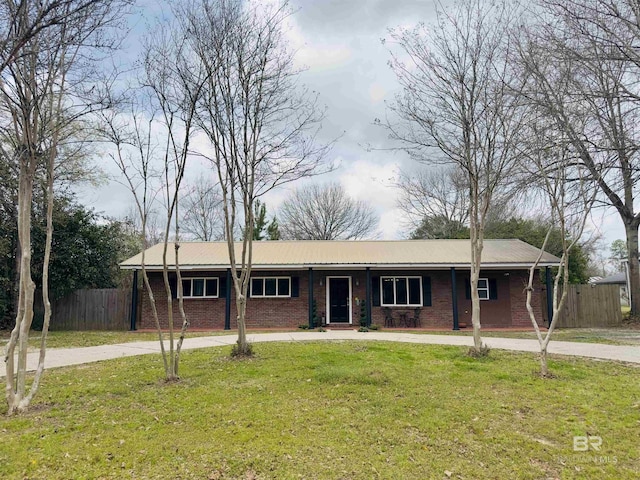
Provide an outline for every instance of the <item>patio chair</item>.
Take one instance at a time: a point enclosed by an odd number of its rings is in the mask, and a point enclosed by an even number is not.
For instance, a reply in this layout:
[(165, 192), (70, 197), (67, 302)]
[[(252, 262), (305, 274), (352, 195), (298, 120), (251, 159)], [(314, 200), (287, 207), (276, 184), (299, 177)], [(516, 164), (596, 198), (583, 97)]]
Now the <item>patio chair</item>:
[(395, 327), (395, 323), (393, 317), (391, 309), (385, 306), (382, 310), (385, 318), (384, 323), (385, 327)]
[(411, 326), (417, 328), (417, 327), (421, 327), (421, 323), (420, 318), (421, 308), (415, 308), (414, 311), (413, 316), (407, 318), (407, 326)]

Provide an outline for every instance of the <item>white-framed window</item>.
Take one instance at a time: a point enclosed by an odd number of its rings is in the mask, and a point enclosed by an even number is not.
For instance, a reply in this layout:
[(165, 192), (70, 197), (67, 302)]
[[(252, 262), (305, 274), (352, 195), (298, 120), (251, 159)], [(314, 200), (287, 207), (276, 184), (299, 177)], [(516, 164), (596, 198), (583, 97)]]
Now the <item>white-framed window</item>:
[(202, 278), (182, 278), (182, 282), (183, 298), (219, 298), (219, 282), (217, 277), (204, 277)]
[(274, 297), (291, 297), (291, 277), (253, 277), (251, 280), (251, 297), (267, 297), (265, 298)]
[(381, 306), (422, 306), (423, 302), (422, 295), (422, 277), (409, 277), (405, 276), (401, 277), (384, 276), (380, 278), (381, 298)]
[(479, 299), (482, 300), (488, 300), (490, 299), (490, 295), (489, 282), (488, 278), (479, 278), (478, 281), (478, 291)]

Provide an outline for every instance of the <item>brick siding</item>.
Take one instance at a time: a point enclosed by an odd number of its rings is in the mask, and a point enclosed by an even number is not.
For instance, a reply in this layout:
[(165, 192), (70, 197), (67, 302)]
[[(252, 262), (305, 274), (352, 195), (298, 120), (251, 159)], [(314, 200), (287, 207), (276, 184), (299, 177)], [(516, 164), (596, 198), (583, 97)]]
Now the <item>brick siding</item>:
[[(299, 296), (294, 298), (249, 298), (247, 305), (246, 323), (249, 328), (295, 328), (302, 324), (308, 324), (308, 270), (281, 271), (254, 272), (254, 276), (284, 276), (297, 277), (299, 284)], [(482, 301), (481, 312), (481, 324), (487, 327), (527, 327), (531, 323), (526, 309), (524, 288), (529, 272), (523, 271), (483, 271), (480, 276), (495, 279), (497, 285), (498, 299)], [(432, 306), (421, 307), (420, 316), (421, 326), (427, 328), (453, 328), (451, 281), (450, 270), (440, 271), (371, 271), (371, 277), (390, 275), (427, 276), (431, 278)], [(356, 301), (364, 302), (366, 298), (366, 271), (336, 271), (316, 270), (314, 274), (314, 297), (316, 301), (318, 316), (326, 318), (327, 276), (351, 276), (352, 294), (352, 322), (354, 326), (359, 326), (360, 308)], [(192, 328), (203, 329), (224, 329), (225, 292), (221, 289), (219, 298), (195, 299), (184, 299), (184, 308)], [(150, 284), (153, 290), (161, 327), (168, 328), (167, 301), (161, 273), (149, 273)], [(471, 327), (471, 301), (466, 299), (465, 284), (469, 277), (468, 272), (457, 270), (457, 289), (459, 321)], [(155, 328), (150, 302), (145, 288), (143, 289), (141, 319), (137, 327), (142, 329)], [(542, 288), (534, 290), (533, 305), (538, 321), (542, 323), (545, 300), (542, 296)], [(182, 276), (217, 276), (223, 283), (227, 273), (223, 271), (211, 272), (187, 272)], [(381, 306), (372, 306), (372, 322), (384, 326), (384, 315)], [(236, 329), (235, 291), (231, 285), (231, 328)], [(177, 300), (173, 300), (174, 325), (179, 326), (181, 322), (178, 310)], [(395, 316), (402, 312), (413, 313), (413, 308), (392, 308)]]

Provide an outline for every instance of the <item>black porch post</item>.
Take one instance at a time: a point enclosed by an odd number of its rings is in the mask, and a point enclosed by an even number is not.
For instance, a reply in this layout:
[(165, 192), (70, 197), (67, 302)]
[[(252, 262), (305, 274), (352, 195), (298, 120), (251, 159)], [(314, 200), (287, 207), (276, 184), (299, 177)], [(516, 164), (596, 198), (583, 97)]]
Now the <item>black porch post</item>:
[(365, 296), (366, 318), (367, 326), (371, 325), (372, 318), (371, 305), (371, 274), (370, 267), (366, 267), (366, 292)]
[(136, 330), (136, 323), (138, 307), (138, 271), (134, 269), (133, 275), (132, 292), (132, 296), (130, 318), (130, 330)]
[(230, 319), (231, 297), (231, 270), (227, 269), (226, 275), (226, 279), (225, 304), (225, 321), (224, 330), (231, 330), (230, 323)]
[(452, 302), (453, 324), (453, 330), (459, 330), (458, 306), (457, 299), (457, 291), (456, 272), (455, 268), (451, 266), (451, 280)]
[(309, 328), (312, 329), (314, 328), (313, 309), (313, 303), (314, 297), (313, 292), (314, 280), (313, 269), (309, 267), (308, 274), (308, 316)]
[(553, 314), (553, 287), (552, 280), (551, 267), (546, 267), (545, 276), (546, 283), (547, 305), (547, 313), (549, 326), (550, 328), (552, 320)]

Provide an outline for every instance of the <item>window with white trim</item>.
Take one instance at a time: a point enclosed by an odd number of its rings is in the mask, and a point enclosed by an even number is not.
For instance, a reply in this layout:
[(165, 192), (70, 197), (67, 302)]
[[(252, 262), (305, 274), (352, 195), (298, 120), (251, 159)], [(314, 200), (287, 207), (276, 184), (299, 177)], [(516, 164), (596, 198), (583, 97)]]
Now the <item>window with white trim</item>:
[(182, 278), (182, 284), (183, 298), (219, 298), (219, 283), (217, 277), (204, 277), (202, 278)]
[(422, 277), (390, 277), (386, 276), (380, 278), (381, 286), (381, 306), (422, 306)]
[(291, 277), (253, 277), (251, 280), (251, 297), (263, 297), (267, 298), (284, 297), (291, 297)]
[(479, 278), (478, 281), (478, 291), (479, 299), (482, 300), (488, 300), (490, 299), (490, 295), (489, 282), (488, 278)]

